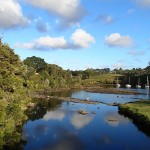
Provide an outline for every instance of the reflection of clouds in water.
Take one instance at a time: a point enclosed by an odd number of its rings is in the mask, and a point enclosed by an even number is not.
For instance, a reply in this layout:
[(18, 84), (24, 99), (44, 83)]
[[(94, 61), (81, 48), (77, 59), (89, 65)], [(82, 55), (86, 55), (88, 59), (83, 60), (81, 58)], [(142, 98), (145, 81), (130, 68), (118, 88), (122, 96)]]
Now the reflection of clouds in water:
[(56, 133), (60, 136), (56, 139), (58, 140), (54, 142), (47, 141), (47, 142), (43, 144), (42, 149), (43, 150), (80, 150), (85, 148), (83, 148), (83, 144), (82, 142), (77, 136), (74, 132), (72, 132), (69, 130), (68, 129), (57, 126), (57, 130)]
[(48, 126), (44, 124), (41, 124), (37, 125), (34, 129), (35, 137), (39, 136), (40, 138), (40, 135), (45, 134), (48, 132)]
[(124, 117), (125, 116), (122, 116), (117, 113), (112, 112), (108, 112), (105, 117), (105, 122), (109, 124), (108, 125), (115, 127), (118, 127), (120, 123), (121, 124), (128, 124), (129, 123), (129, 119)]
[(32, 128), (31, 132), (25, 129), (24, 130), (22, 136), (22, 137), (24, 140), (27, 139), (29, 141), (33, 139), (37, 139), (40, 138), (41, 135), (45, 134), (46, 135), (47, 134), (49, 129), (47, 125), (43, 124), (39, 124), (37, 125), (33, 128)]
[(75, 128), (80, 129), (89, 124), (93, 119), (93, 117), (89, 115), (86, 115), (77, 114), (73, 115), (73, 116), (70, 121), (71, 121), (71, 123)]
[(65, 116), (65, 112), (62, 110), (53, 110), (55, 111), (50, 111), (45, 114), (43, 118), (43, 120), (47, 121), (52, 119), (53, 120), (57, 120), (62, 121)]
[[(108, 134), (104, 134), (100, 136), (100, 138), (95, 139), (96, 144), (101, 145), (109, 145), (113, 143), (114, 141), (112, 137)], [(115, 149), (114, 147), (113, 149)]]
[(103, 135), (101, 139), (102, 141), (102, 143), (106, 144), (110, 144), (112, 141), (111, 137), (110, 137), (107, 135)]

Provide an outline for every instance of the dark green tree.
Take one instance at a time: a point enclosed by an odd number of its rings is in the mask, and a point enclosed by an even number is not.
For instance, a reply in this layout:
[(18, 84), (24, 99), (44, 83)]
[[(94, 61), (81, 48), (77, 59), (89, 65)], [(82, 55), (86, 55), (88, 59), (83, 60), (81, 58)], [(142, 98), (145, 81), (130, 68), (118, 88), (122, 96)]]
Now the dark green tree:
[(24, 60), (24, 64), (28, 66), (29, 67), (31, 67), (35, 69), (36, 71), (37, 72), (41, 72), (47, 68), (47, 63), (44, 61), (45, 60), (39, 57), (31, 56), (33, 57), (28, 57)]

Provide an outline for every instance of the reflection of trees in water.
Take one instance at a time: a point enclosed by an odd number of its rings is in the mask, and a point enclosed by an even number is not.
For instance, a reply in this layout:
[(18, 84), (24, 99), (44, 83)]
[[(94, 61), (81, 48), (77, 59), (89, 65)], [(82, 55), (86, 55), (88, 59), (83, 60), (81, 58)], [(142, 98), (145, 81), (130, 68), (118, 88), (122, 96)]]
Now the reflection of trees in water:
[(60, 105), (61, 105), (62, 102), (57, 100), (54, 100), (52, 99), (48, 101), (44, 99), (40, 99), (39, 101), (38, 99), (38, 103), (36, 107), (29, 111), (27, 111), (27, 115), (30, 121), (31, 119), (32, 121), (42, 118), (44, 118), (42, 117), (46, 114), (47, 110), (50, 110), (55, 108)]
[(23, 150), (23, 148), (26, 144), (28, 142), (24, 141), (19, 142), (21, 143), (13, 143), (13, 145), (5, 145), (3, 148), (3, 150)]
[(56, 96), (63, 97), (70, 97), (73, 92), (72, 90), (65, 90), (67, 91), (54, 92), (48, 93), (52, 96)]

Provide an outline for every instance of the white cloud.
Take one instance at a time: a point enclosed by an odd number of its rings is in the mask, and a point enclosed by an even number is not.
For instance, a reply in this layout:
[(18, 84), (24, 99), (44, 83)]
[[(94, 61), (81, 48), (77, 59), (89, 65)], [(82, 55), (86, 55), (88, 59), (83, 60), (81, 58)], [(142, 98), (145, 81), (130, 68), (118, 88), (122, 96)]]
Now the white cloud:
[(114, 68), (117, 69), (124, 68), (125, 67), (123, 63), (119, 62), (111, 66)]
[(99, 15), (95, 20), (96, 22), (99, 21), (97, 22), (102, 21), (104, 22), (104, 24), (108, 25), (112, 23), (114, 20), (112, 16), (110, 15), (102, 14), (104, 15)]
[(28, 43), (17, 43), (16, 42), (15, 47), (21, 48), (24, 48), (36, 50), (40, 50), (55, 49), (63, 49), (67, 48), (67, 41), (63, 38), (65, 37), (51, 37), (47, 36), (45, 37), (41, 37), (38, 39), (37, 39), (32, 42)]
[(65, 112), (61, 110), (56, 110), (48, 112), (44, 115), (43, 120), (47, 121), (50, 120), (57, 120), (62, 121), (65, 116)]
[(46, 36), (48, 37), (43, 37), (39, 38), (36, 42), (37, 42), (39, 46), (44, 46), (56, 49), (59, 48), (66, 48), (67, 46), (67, 41), (63, 38), (65, 37), (52, 37)]
[(9, 29), (13, 27), (17, 27), (20, 26), (22, 27), (27, 25), (28, 23), (29, 25), (29, 20), (23, 16), (21, 7), (17, 1), (15, 0), (1, 0), (0, 3), (0, 28), (5, 29)]
[(43, 0), (45, 1), (41, 0), (24, 0), (28, 3), (36, 7), (41, 8), (48, 11), (48, 12), (53, 14), (60, 18), (59, 23), (61, 23), (62, 26), (67, 27), (77, 23), (82, 19), (85, 13), (83, 8), (82, 8), (80, 4), (80, 0)]
[(95, 42), (94, 38), (88, 33), (84, 30), (82, 29), (78, 29), (71, 35), (72, 42), (65, 40), (65, 38), (63, 36), (59, 37), (49, 37), (51, 36), (41, 37), (39, 38), (34, 40), (34, 41), (27, 43), (19, 43), (19, 42), (15, 44), (15, 47), (20, 48), (24, 48), (36, 50), (41, 50), (58, 49), (75, 49), (84, 48), (88, 48), (90, 44)]
[(132, 14), (136, 11), (134, 9), (130, 9), (126, 12), (129, 14)]
[(19, 42), (15, 44), (15, 47), (18, 48), (22, 48), (33, 49), (35, 44), (34, 42), (30, 43), (19, 43)]
[(77, 46), (82, 48), (86, 48), (89, 47), (90, 42), (91, 43), (95, 43), (95, 41), (94, 37), (93, 37), (88, 33), (84, 30), (82, 29), (77, 29), (72, 35), (71, 40), (72, 38), (73, 43)]
[(132, 40), (130, 36), (123, 36), (118, 33), (112, 33), (114, 34), (110, 34), (110, 35), (105, 37), (105, 42), (108, 46), (113, 47), (127, 47), (132, 45)]
[(139, 6), (145, 7), (146, 8), (150, 8), (150, 0), (135, 0)]
[(70, 119), (71, 123), (75, 128), (80, 129), (89, 124), (93, 119), (93, 117), (88, 115), (75, 114), (71, 119), (71, 121)]
[(130, 50), (128, 53), (130, 55), (134, 56), (138, 56), (145, 55), (145, 52), (143, 51)]

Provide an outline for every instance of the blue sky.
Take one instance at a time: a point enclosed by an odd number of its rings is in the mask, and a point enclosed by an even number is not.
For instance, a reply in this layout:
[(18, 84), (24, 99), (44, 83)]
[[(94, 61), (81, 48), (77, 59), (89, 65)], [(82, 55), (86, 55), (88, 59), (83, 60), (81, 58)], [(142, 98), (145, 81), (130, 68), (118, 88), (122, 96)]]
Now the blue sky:
[(77, 70), (91, 68), (102, 68), (109, 67), (110, 69), (121, 68), (125, 69), (138, 68), (145, 68), (150, 60), (150, 0), (0, 0), (0, 33), (3, 38), (3, 42), (8, 43), (20, 57), (22, 61), (27, 57), (35, 56), (43, 58), (48, 63), (56, 64), (65, 69)]

